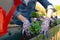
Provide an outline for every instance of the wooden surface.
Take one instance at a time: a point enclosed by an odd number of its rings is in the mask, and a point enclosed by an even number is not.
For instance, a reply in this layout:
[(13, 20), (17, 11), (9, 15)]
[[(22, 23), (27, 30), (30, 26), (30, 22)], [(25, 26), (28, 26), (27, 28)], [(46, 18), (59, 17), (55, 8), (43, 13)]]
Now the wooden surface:
[(59, 30), (56, 35), (51, 38), (50, 40), (60, 40), (60, 30)]

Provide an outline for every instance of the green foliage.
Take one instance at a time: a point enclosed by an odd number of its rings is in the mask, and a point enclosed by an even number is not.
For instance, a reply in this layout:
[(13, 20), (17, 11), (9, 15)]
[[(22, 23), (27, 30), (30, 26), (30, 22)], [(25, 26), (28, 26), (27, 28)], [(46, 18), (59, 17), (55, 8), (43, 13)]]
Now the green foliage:
[(46, 15), (45, 14), (43, 13), (38, 16), (42, 17)]
[(38, 13), (34, 12), (32, 12), (31, 15), (31, 17), (37, 17), (38, 15)]
[(57, 25), (57, 21), (56, 19), (53, 23), (54, 27), (55, 26)]
[(57, 19), (57, 24), (60, 24), (60, 19)]
[(37, 34), (41, 28), (40, 26), (42, 22), (40, 21), (41, 22), (36, 21), (34, 22), (32, 22), (31, 25), (30, 30), (31, 34)]
[(54, 28), (55, 26), (60, 24), (60, 19), (55, 19), (53, 23), (50, 24), (50, 28)]
[(50, 28), (51, 28), (59, 24), (59, 23), (58, 19), (55, 19), (53, 23), (50, 24)]
[(50, 28), (51, 28), (57, 25), (57, 19), (55, 19), (53, 23), (50, 24)]

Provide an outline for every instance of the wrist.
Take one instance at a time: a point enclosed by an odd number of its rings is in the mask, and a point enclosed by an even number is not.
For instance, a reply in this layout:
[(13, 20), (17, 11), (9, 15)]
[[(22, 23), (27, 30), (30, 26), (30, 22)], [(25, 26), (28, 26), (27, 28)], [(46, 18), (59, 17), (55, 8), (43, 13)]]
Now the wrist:
[(47, 12), (47, 17), (50, 18), (51, 18), (53, 11), (52, 9), (48, 9)]

